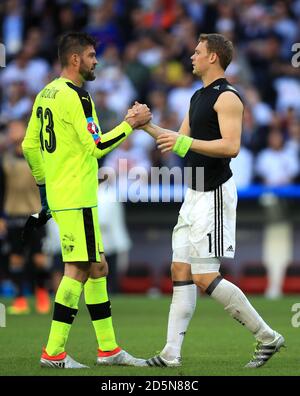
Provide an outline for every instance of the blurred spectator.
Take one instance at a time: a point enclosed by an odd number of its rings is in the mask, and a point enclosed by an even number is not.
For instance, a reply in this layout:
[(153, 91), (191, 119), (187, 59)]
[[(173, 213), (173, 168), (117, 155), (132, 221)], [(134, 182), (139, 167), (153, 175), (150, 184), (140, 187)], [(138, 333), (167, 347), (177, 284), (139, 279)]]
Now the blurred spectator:
[[(170, 169), (174, 167), (183, 167), (183, 162), (182, 158), (178, 157), (175, 153), (171, 152), (163, 154), (164, 155), (159, 154), (159, 150), (156, 150), (154, 154), (154, 165), (157, 166), (166, 166)], [(160, 124), (161, 127), (170, 130), (178, 130), (180, 125), (178, 118), (178, 114), (175, 112), (165, 111), (161, 113)], [(156, 162), (155, 160), (156, 156)]]
[(282, 37), (281, 55), (286, 59), (289, 60), (290, 56), (290, 50), (293, 43), (297, 41), (297, 36), (298, 30), (297, 23), (291, 17), (291, 10), (288, 2), (280, 0), (276, 1), (273, 7), (274, 31)]
[(132, 84), (127, 76), (125, 75), (120, 67), (116, 65), (112, 66), (108, 66), (102, 69), (98, 69), (96, 72), (97, 77), (93, 84), (87, 84), (89, 91), (93, 94), (99, 90), (105, 90), (107, 94), (107, 106), (112, 110), (118, 113), (121, 118), (124, 115), (130, 105), (137, 97), (136, 92)]
[(178, 116), (178, 119), (181, 124), (189, 108), (190, 100), (196, 90), (201, 88), (202, 84), (199, 82), (194, 82), (193, 77), (190, 73), (184, 73), (181, 82), (179, 86), (171, 90), (168, 96), (168, 103), (169, 107), (173, 112), (177, 112)]
[(1, 75), (1, 83), (2, 89), (6, 87), (9, 84), (15, 81), (22, 81), (24, 82), (29, 93), (35, 94), (41, 90), (45, 84), (47, 74), (49, 70), (49, 66), (47, 62), (40, 58), (36, 58), (37, 50), (34, 44), (28, 43), (22, 49), (16, 56), (15, 60), (12, 60), (3, 71)]
[(189, 18), (193, 19), (197, 24), (201, 25), (204, 21), (206, 4), (197, 0), (181, 0), (184, 5), (188, 14)]
[[(46, 83), (59, 75), (60, 69), (57, 59), (56, 46), (58, 36), (69, 30), (86, 31), (94, 36), (99, 41), (97, 75), (96, 81), (86, 86), (94, 98), (102, 132), (110, 130), (124, 117), (126, 109), (136, 100), (147, 103), (152, 110), (154, 123), (177, 131), (189, 107), (190, 99), (194, 92), (201, 87), (201, 83), (193, 78), (190, 58), (202, 32), (220, 32), (233, 41), (235, 46), (234, 58), (226, 71), (226, 78), (240, 90), (245, 105), (242, 138), (242, 146), (239, 156), (231, 161), (231, 165), (237, 185), (241, 188), (258, 181), (268, 185), (283, 185), (300, 182), (300, 68), (291, 64), (292, 53), (291, 46), (300, 39), (300, 0), (257, 1), (146, 0), (1, 0), (0, 5), (0, 41), (6, 45), (7, 67), (0, 69), (0, 153), (2, 164), (12, 157), (12, 163), (19, 163), (21, 159), (14, 151), (10, 136), (11, 124), (17, 131), (30, 112), (34, 96)], [(156, 141), (143, 131), (136, 131), (123, 146), (102, 160), (104, 165), (111, 166), (119, 176), (124, 199), (135, 180), (125, 180), (123, 171), (129, 172), (139, 166), (143, 167), (142, 186), (146, 189), (151, 166), (183, 166), (184, 162), (175, 154), (162, 155), (156, 148)], [(54, 287), (61, 275), (61, 258), (55, 223), (49, 222), (45, 247), (53, 274)], [(2, 212), (0, 220), (0, 237), (6, 244), (8, 222)], [(3, 177), (0, 181), (0, 196), (3, 200), (4, 182)], [(105, 248), (108, 252), (114, 241), (108, 241)], [(110, 262), (114, 269), (120, 266)], [(38, 209), (29, 208), (28, 213)], [(30, 183), (23, 188), (29, 188)]]
[(0, 115), (0, 123), (4, 124), (14, 119), (23, 119), (27, 117), (31, 113), (32, 107), (32, 101), (30, 97), (26, 96), (26, 92), (25, 85), (23, 81), (13, 81), (8, 87), (6, 94), (6, 100), (3, 101), (2, 109)]
[(108, 280), (107, 286), (110, 293), (120, 293), (119, 280), (121, 275), (125, 273), (129, 264), (129, 251), (131, 246), (131, 242), (125, 222), (125, 214), (123, 204), (115, 199), (115, 193), (110, 189), (102, 189), (100, 184), (98, 195), (98, 208), (99, 222), (102, 236), (105, 255), (109, 267)]
[(104, 132), (107, 132), (114, 128), (117, 123), (121, 122), (121, 117), (119, 116), (117, 112), (113, 110), (108, 107), (107, 99), (108, 96), (106, 91), (102, 90), (99, 90), (95, 92), (94, 97), (94, 101), (97, 115), (101, 126), (101, 130)]
[[(147, 188), (148, 176), (151, 166), (151, 162), (144, 149), (133, 145), (133, 136), (130, 136), (127, 140), (122, 143), (122, 145), (106, 156), (104, 161), (103, 166), (112, 169), (117, 178), (118, 192), (123, 202), (127, 201), (127, 196), (132, 191), (132, 201), (139, 196), (140, 189)], [(131, 189), (131, 187), (136, 182), (138, 183), (137, 190)]]
[(298, 173), (299, 171), (299, 158), (289, 150), (285, 144), (282, 132), (276, 128), (272, 128), (268, 137), (268, 147), (260, 152), (257, 157), (256, 172), (262, 179), (264, 184), (274, 186), (286, 185), (292, 182)]
[(230, 32), (234, 31), (236, 26), (235, 27), (236, 22), (234, 16), (234, 5), (230, 2), (226, 1), (222, 1), (217, 3), (217, 10), (218, 16), (215, 27), (217, 32), (223, 34), (226, 32)]
[(94, 37), (100, 44), (98, 51), (99, 55), (109, 45), (116, 45), (120, 50), (123, 46), (123, 42), (119, 27), (115, 20), (114, 15), (113, 2), (105, 0), (101, 3), (103, 4), (90, 8), (88, 23), (85, 30)]
[(7, 0), (3, 5), (3, 12), (1, 24), (2, 28), (1, 36), (6, 47), (7, 56), (15, 55), (22, 47), (22, 43), (24, 31), (24, 17), (23, 12), (24, 10), (23, 5), (21, 0)]
[(253, 168), (254, 162), (254, 158), (252, 152), (245, 147), (241, 146), (240, 151), (237, 157), (231, 160), (230, 165), (233, 175), (237, 188), (246, 188), (250, 186), (253, 180), (254, 169)]
[[(246, 1), (203, 2), (198, 0), (94, 0), (76, 0), (71, 2), (62, 0), (33, 0), (28, 3), (23, 0), (3, 0), (0, 5), (1, 41), (6, 44), (7, 57), (7, 67), (0, 71), (0, 127), (0, 150), (4, 150), (7, 145), (4, 125), (11, 119), (27, 117), (34, 96), (46, 82), (58, 76), (60, 71), (54, 48), (59, 35), (69, 30), (84, 30), (95, 36), (99, 43), (98, 53), (97, 80), (87, 87), (96, 100), (96, 108), (103, 132), (112, 128), (115, 120), (121, 120), (126, 110), (135, 100), (148, 103), (152, 109), (154, 122), (161, 124), (161, 120), (177, 130), (187, 110), (192, 95), (202, 84), (193, 78), (190, 58), (198, 41), (199, 33), (217, 31), (234, 41), (236, 51), (232, 62), (226, 71), (226, 76), (231, 84), (236, 85), (242, 94), (245, 105), (242, 145), (254, 155), (266, 148), (269, 130), (276, 127), (288, 134), (295, 129), (294, 122), (300, 117), (300, 69), (291, 65), (291, 44), (299, 40), (299, 26), (300, 4), (298, 0), (268, 2)], [(175, 157), (162, 156), (154, 148), (156, 143), (147, 135), (141, 132), (132, 136), (132, 146), (135, 150), (141, 146), (152, 165), (165, 164), (169, 166), (178, 162)], [(286, 147), (296, 149), (298, 142), (288, 139)], [(289, 108), (293, 108), (293, 120), (291, 114)]]
[(267, 136), (268, 128), (260, 127), (256, 123), (252, 112), (252, 108), (246, 105), (245, 104), (244, 111), (243, 128), (242, 132), (241, 141), (243, 146), (247, 148), (255, 154), (262, 149), (266, 147), (267, 143)]
[(56, 35), (60, 36), (69, 31), (77, 30), (75, 14), (72, 9), (71, 5), (67, 4), (63, 4), (65, 5), (60, 6), (58, 10), (56, 24)]
[(126, 48), (124, 55), (124, 70), (126, 74), (129, 78), (137, 92), (138, 97), (138, 101), (144, 102), (148, 92), (151, 81), (151, 76), (149, 68), (142, 63), (138, 58), (139, 52), (138, 43), (134, 42), (129, 44)]
[(139, 46), (139, 51), (138, 60), (147, 67), (151, 69), (159, 65), (160, 65), (161, 61), (163, 57), (163, 47), (157, 43), (153, 33), (150, 33), (142, 35), (138, 42)]
[[(300, 156), (300, 123), (299, 119), (294, 121), (289, 125), (288, 129), (288, 133), (289, 139), (286, 144), (287, 150), (291, 150), (291, 156), (294, 157), (298, 158), (298, 162), (299, 164)], [(298, 169), (298, 173), (295, 179), (295, 183), (300, 183), (300, 169)]]
[(291, 106), (295, 108), (298, 114), (300, 115), (300, 82), (294, 78), (288, 77), (281, 77), (275, 80), (274, 86), (277, 92), (277, 96), (276, 107), (277, 110), (282, 113), (287, 110)]
[(146, 28), (159, 29), (157, 30), (163, 29), (167, 29), (171, 27), (174, 22), (175, 16), (175, 10), (176, 0), (154, 0), (150, 3), (151, 7), (148, 11), (144, 13), (144, 24)]
[(245, 100), (247, 104), (251, 110), (252, 116), (253, 114), (254, 122), (259, 126), (265, 126), (270, 124), (272, 119), (272, 115), (273, 113), (271, 107), (266, 103), (261, 100), (258, 90), (253, 87), (248, 86), (243, 92)]
[(164, 90), (160, 89), (153, 89), (149, 94), (147, 101), (149, 104), (152, 113), (153, 119), (152, 119), (155, 124), (160, 124), (162, 117), (164, 113), (170, 112), (170, 108), (168, 107), (167, 100), (168, 97), (166, 92)]
[(9, 267), (11, 278), (14, 284), (16, 295), (14, 300), (12, 306), (8, 307), (8, 313), (13, 314), (24, 314), (29, 312), (29, 307), (27, 299), (25, 295), (24, 284), (26, 277), (26, 269), (34, 272), (36, 303), (36, 309), (38, 313), (48, 313), (50, 309), (50, 303), (47, 288), (47, 281), (49, 274), (47, 266), (46, 258), (42, 251), (42, 239), (44, 235), (42, 231), (33, 231), (29, 238), (24, 241), (22, 239), (22, 232), (26, 219), (33, 213), (37, 213), (40, 209), (40, 200), (38, 190), (33, 179), (29, 168), (22, 154), (21, 144), (25, 135), (25, 122), (21, 121), (11, 121), (8, 126), (9, 149), (3, 156), (0, 168), (2, 183), (4, 190), (0, 190), (0, 201), (3, 205), (0, 207), (2, 235), (6, 230), (6, 237), (9, 247)]

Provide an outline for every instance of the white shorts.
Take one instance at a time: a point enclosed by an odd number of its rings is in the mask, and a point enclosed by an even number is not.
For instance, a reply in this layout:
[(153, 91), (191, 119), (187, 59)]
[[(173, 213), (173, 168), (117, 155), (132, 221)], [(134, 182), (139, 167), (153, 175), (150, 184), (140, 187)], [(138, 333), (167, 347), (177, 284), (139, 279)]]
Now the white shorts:
[[(172, 238), (173, 262), (180, 262), (205, 266), (205, 259), (224, 257), (233, 258), (235, 253), (236, 214), (237, 200), (237, 190), (232, 176), (229, 180), (215, 190), (205, 192), (201, 192), (190, 189), (187, 190), (185, 198), (180, 210), (177, 224), (174, 228)], [(206, 263), (216, 262), (216, 260), (210, 260)]]

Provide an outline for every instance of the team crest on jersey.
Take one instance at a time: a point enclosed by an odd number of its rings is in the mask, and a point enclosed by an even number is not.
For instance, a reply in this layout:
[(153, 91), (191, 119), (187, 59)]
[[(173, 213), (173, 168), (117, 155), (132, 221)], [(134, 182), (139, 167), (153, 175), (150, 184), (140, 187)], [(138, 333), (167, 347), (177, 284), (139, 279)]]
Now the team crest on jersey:
[(95, 144), (98, 144), (100, 142), (99, 129), (97, 125), (93, 120), (93, 119), (90, 118), (86, 120), (88, 121), (87, 127), (88, 131), (92, 134)]

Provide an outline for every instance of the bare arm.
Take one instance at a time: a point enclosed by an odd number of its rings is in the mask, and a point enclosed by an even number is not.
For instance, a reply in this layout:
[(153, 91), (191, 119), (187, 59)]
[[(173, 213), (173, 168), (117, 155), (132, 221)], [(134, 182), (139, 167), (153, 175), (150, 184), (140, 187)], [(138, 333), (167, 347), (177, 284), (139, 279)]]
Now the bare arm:
[[(233, 93), (228, 91), (221, 94), (215, 104), (214, 108), (218, 115), (219, 126), (220, 128), (221, 138), (219, 139), (209, 141), (203, 140), (195, 139), (194, 138), (189, 149), (197, 153), (212, 157), (236, 157), (239, 151), (242, 126), (243, 105), (239, 98)], [(163, 152), (172, 151), (173, 148), (179, 135), (178, 133), (172, 134), (167, 132), (159, 136), (157, 141), (159, 145), (159, 149)]]
[(242, 127), (243, 105), (239, 98), (234, 93), (227, 91), (221, 94), (215, 104), (214, 108), (218, 115), (219, 127), (220, 127), (221, 139), (209, 141), (194, 139), (190, 149), (195, 152), (198, 153), (213, 157), (235, 157), (239, 154)]
[[(176, 132), (166, 129), (160, 127), (150, 122), (141, 128), (144, 130), (148, 133), (154, 138), (157, 139), (160, 135), (168, 133), (176, 133)], [(188, 136), (190, 135), (189, 117), (189, 113), (188, 111), (179, 129), (178, 133), (181, 134)]]

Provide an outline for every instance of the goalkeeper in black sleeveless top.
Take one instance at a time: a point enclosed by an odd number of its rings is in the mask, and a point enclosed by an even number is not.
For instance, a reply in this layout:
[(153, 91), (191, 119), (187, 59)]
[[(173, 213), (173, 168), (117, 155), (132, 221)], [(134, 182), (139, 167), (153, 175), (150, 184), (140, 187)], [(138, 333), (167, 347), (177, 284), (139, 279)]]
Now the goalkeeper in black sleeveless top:
[[(245, 367), (257, 368), (265, 364), (284, 344), (284, 337), (269, 327), (252, 306), (241, 290), (233, 284), (222, 278), (219, 272), (221, 257), (234, 258), (235, 242), (237, 194), (229, 164), (232, 157), (236, 157), (239, 152), (242, 126), (243, 106), (239, 93), (225, 78), (224, 72), (232, 59), (233, 49), (232, 43), (221, 34), (202, 34), (192, 57), (193, 73), (203, 81), (203, 87), (192, 96), (189, 111), (186, 115), (178, 132), (167, 130), (150, 123), (144, 126), (145, 130), (155, 138), (162, 153), (172, 151), (182, 157), (187, 156), (187, 163), (193, 170), (192, 185), (188, 189), (178, 217), (178, 221), (173, 231), (172, 241), (173, 255), (171, 270), (173, 283), (173, 296), (169, 314), (167, 342), (160, 354), (147, 360), (148, 366), (162, 366), (175, 367), (181, 365), (181, 349), (183, 340), (196, 306), (197, 286), (224, 306), (226, 312), (252, 332), (258, 342), (253, 357)], [(197, 179), (196, 168), (204, 168), (204, 180)]]

